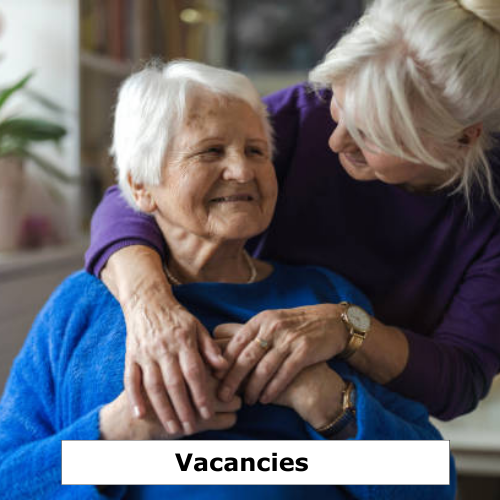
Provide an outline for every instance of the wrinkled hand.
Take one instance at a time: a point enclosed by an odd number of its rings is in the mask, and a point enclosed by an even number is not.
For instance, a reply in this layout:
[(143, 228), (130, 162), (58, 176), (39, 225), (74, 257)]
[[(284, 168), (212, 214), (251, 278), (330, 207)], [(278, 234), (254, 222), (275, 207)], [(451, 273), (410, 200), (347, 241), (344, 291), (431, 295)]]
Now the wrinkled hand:
[(342, 410), (341, 398), (345, 383), (340, 376), (325, 363), (323, 362), (308, 367), (301, 371), (288, 386), (272, 403), (279, 405), (288, 407), (294, 410), (306, 421), (316, 428), (320, 428), (332, 421)]
[[(123, 391), (116, 399), (101, 409), (100, 416), (100, 426), (101, 438), (107, 440), (144, 440), (167, 439), (178, 439), (188, 435), (183, 430), (173, 433), (168, 433), (158, 418), (156, 413), (151, 404), (147, 403), (145, 414), (141, 419), (133, 418), (126, 395)], [(218, 382), (212, 375), (207, 375), (208, 396), (212, 401), (215, 414), (208, 419), (203, 419), (197, 416), (192, 430), (192, 434), (212, 430), (220, 430), (232, 427), (236, 422), (236, 413), (241, 407), (241, 400), (238, 396), (226, 403), (220, 401), (216, 396)]]
[(145, 399), (141, 392), (142, 385), (161, 423), (169, 434), (177, 434), (182, 431), (188, 434), (194, 432), (198, 414), (203, 418), (208, 420), (215, 414), (212, 400), (208, 395), (206, 363), (214, 369), (223, 369), (227, 367), (227, 363), (221, 355), (221, 351), (200, 322), (178, 303), (174, 302), (163, 286), (158, 283), (134, 295), (123, 307), (127, 329), (127, 337), (124, 382), (126, 392), (136, 416), (143, 417), (146, 413)]
[[(341, 352), (346, 346), (348, 339), (348, 332), (340, 318), (343, 308), (337, 304), (323, 304), (289, 309), (265, 311), (255, 316), (244, 325), (219, 325), (214, 332), (216, 339), (231, 337), (223, 354), (229, 364), (229, 370), (217, 372), (217, 376), (224, 379), (218, 396), (225, 401), (232, 397), (244, 379), (248, 376), (245, 391), (245, 400), (247, 404), (253, 404), (259, 400), (263, 404), (273, 401), (304, 368), (329, 359)], [(265, 340), (269, 346), (264, 349), (256, 339)]]

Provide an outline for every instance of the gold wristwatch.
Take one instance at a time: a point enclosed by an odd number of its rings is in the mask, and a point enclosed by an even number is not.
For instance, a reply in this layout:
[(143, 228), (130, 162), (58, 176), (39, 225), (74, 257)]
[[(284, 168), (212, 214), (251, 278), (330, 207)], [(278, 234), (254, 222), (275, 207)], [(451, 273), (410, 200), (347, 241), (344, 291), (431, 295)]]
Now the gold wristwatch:
[(315, 430), (324, 437), (329, 439), (339, 435), (352, 421), (355, 421), (356, 411), (356, 390), (354, 385), (352, 382), (348, 382), (342, 392), (342, 412), (333, 421), (322, 427)]
[(338, 356), (339, 359), (345, 360), (352, 356), (362, 345), (370, 329), (371, 323), (371, 317), (365, 310), (358, 306), (345, 302), (339, 303), (345, 308), (341, 315), (341, 320), (345, 325), (349, 333), (350, 337), (346, 347)]

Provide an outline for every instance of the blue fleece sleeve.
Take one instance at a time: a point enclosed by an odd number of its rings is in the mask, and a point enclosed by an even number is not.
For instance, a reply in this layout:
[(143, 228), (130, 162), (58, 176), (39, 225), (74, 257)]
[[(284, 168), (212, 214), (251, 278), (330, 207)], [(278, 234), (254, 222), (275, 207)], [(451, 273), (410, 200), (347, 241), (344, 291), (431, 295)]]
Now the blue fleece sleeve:
[[(56, 312), (56, 301), (50, 300), (37, 318), (20, 353), (15, 361), (0, 404), (0, 489), (2, 498), (6, 500), (16, 499), (69, 498), (89, 499), (110, 498), (100, 494), (94, 486), (61, 486), (61, 440), (90, 440), (99, 439), (99, 407), (94, 409), (65, 428), (60, 427), (61, 416), (56, 408), (56, 384), (54, 376), (58, 369), (59, 346), (57, 333), (60, 326)], [(123, 487), (110, 489), (108, 493), (120, 498), (124, 491)]]

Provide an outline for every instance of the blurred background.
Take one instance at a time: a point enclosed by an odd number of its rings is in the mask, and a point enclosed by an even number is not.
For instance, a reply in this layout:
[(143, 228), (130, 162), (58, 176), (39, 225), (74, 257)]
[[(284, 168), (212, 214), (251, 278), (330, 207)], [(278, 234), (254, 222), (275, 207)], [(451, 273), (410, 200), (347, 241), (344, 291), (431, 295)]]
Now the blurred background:
[[(254, 81), (263, 95), (306, 79), (307, 73), (361, 13), (367, 0), (294, 0), (280, 1), (252, 0), (2, 0), (0, 4), (0, 182), (0, 392), (3, 388), (13, 358), (22, 344), (36, 313), (54, 288), (67, 274), (82, 267), (91, 214), (108, 186), (115, 182), (108, 152), (114, 102), (120, 81), (153, 56), (166, 60), (183, 57), (243, 71)], [(460, 473), (460, 499), (500, 500), (500, 383), (497, 379), (489, 396), (474, 413), (446, 424), (437, 422), (446, 438), (450, 439)]]

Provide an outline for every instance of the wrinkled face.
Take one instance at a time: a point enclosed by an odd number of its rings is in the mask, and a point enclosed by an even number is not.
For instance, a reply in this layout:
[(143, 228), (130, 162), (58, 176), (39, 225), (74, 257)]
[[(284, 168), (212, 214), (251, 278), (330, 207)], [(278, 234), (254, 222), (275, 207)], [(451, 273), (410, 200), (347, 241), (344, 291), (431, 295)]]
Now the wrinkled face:
[(443, 172), (432, 167), (407, 161), (398, 157), (389, 155), (379, 150), (376, 146), (369, 143), (370, 150), (360, 148), (350, 134), (344, 121), (343, 112), (344, 89), (340, 87), (334, 87), (334, 96), (331, 103), (331, 114), (337, 125), (329, 140), (329, 146), (334, 152), (339, 154), (340, 162), (346, 171), (352, 178), (363, 181), (378, 180), (390, 184), (402, 185), (407, 187), (418, 188), (438, 185), (445, 180)]
[(149, 188), (156, 206), (155, 216), (167, 239), (169, 231), (175, 230), (192, 234), (217, 241), (247, 239), (264, 231), (270, 223), (273, 214), (277, 196), (277, 183), (271, 159), (271, 151), (260, 118), (246, 102), (238, 99), (220, 99), (209, 93), (200, 92), (189, 103), (185, 122), (180, 128), (168, 150), (164, 161), (161, 184)]

